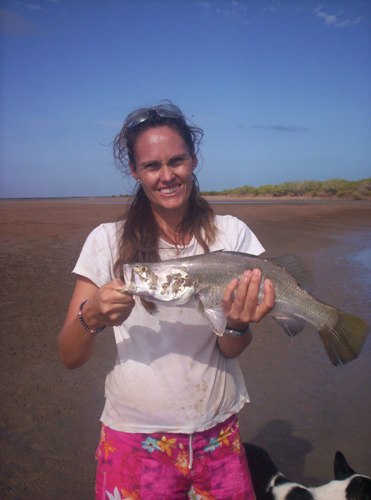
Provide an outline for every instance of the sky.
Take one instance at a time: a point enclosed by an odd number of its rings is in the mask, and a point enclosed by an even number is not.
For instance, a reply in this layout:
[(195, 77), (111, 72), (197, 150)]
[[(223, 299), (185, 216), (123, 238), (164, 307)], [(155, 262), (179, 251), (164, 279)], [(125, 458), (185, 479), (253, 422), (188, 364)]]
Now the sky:
[(371, 2), (363, 0), (105, 0), (0, 0), (0, 198), (79, 196), (111, 196), (130, 193), (134, 184), (119, 172), (113, 163), (112, 142), (127, 114), (136, 108), (169, 99), (179, 106), (186, 116), (205, 131), (197, 173), (201, 191), (220, 190), (247, 185), (257, 186), (293, 181), (340, 178), (355, 180), (371, 177)]

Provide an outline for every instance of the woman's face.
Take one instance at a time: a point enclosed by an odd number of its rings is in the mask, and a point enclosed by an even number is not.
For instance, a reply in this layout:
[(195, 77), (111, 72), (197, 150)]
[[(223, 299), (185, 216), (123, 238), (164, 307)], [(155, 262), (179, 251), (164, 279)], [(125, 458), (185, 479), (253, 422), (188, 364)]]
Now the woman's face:
[(155, 212), (164, 216), (169, 212), (176, 212), (182, 217), (187, 209), (189, 197), (192, 189), (193, 182), (192, 177), (193, 171), (197, 164), (196, 158), (192, 155), (183, 139), (176, 130), (167, 126), (146, 129), (137, 139), (134, 148), (135, 165), (130, 164), (131, 171), (134, 178), (140, 182)]

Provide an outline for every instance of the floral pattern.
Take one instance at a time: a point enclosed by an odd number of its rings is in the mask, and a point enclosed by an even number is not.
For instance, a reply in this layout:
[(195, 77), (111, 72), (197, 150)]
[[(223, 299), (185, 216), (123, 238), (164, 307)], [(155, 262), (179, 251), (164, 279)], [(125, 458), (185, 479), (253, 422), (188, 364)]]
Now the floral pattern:
[[(220, 446), (224, 445), (228, 447), (230, 443), (229, 442), (228, 437), (232, 436), (232, 432), (230, 426), (229, 427), (225, 429), (221, 429), (219, 435), (216, 437), (212, 437), (211, 436), (209, 444), (203, 449), (207, 452), (212, 452), (216, 450)], [(237, 451), (239, 452), (239, 448)]]
[(105, 429), (107, 429), (103, 426), (102, 425), (101, 433), (101, 437), (100, 441), (101, 445), (98, 449), (97, 455), (97, 459), (101, 458), (106, 461), (109, 458), (110, 454), (116, 451), (116, 449), (113, 443), (106, 439)]
[[(96, 456), (98, 462), (96, 492), (96, 500), (144, 500), (162, 497), (161, 493), (154, 493), (154, 491), (165, 491), (174, 480), (179, 482), (176, 489), (185, 492), (190, 500), (213, 500), (217, 498), (213, 492), (233, 484), (233, 493), (228, 493), (226, 497), (237, 500), (247, 499), (251, 500), (255, 498), (248, 468), (241, 441), (236, 417), (232, 417), (223, 423), (209, 430), (192, 435), (192, 440), (184, 434), (155, 434), (149, 435), (124, 433), (102, 426), (101, 437)], [(192, 449), (190, 454), (190, 444)]]

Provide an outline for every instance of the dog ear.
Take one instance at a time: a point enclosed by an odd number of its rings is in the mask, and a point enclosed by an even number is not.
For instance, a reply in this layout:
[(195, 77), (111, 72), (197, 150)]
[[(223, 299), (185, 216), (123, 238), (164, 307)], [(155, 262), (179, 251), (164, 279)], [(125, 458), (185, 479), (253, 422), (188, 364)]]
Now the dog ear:
[(335, 479), (338, 480), (342, 480), (347, 478), (355, 474), (355, 471), (350, 467), (343, 454), (339, 451), (337, 451), (335, 455), (334, 464), (334, 471)]
[(367, 500), (371, 499), (371, 479), (367, 477), (363, 476), (357, 476), (357, 475), (351, 479), (346, 489), (346, 498), (350, 500)]

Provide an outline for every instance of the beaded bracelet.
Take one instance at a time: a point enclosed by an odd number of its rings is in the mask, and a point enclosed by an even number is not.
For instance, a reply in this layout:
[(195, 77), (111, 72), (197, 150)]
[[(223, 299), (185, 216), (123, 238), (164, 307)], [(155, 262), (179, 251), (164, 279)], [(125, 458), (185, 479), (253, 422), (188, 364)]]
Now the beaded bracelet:
[(103, 326), (96, 329), (92, 329), (88, 326), (83, 317), (82, 312), (83, 307), (86, 303), (89, 300), (86, 299), (80, 304), (79, 308), (78, 315), (80, 322), (86, 331), (87, 331), (91, 334), (97, 334), (103, 331), (106, 327), (106, 325)]

